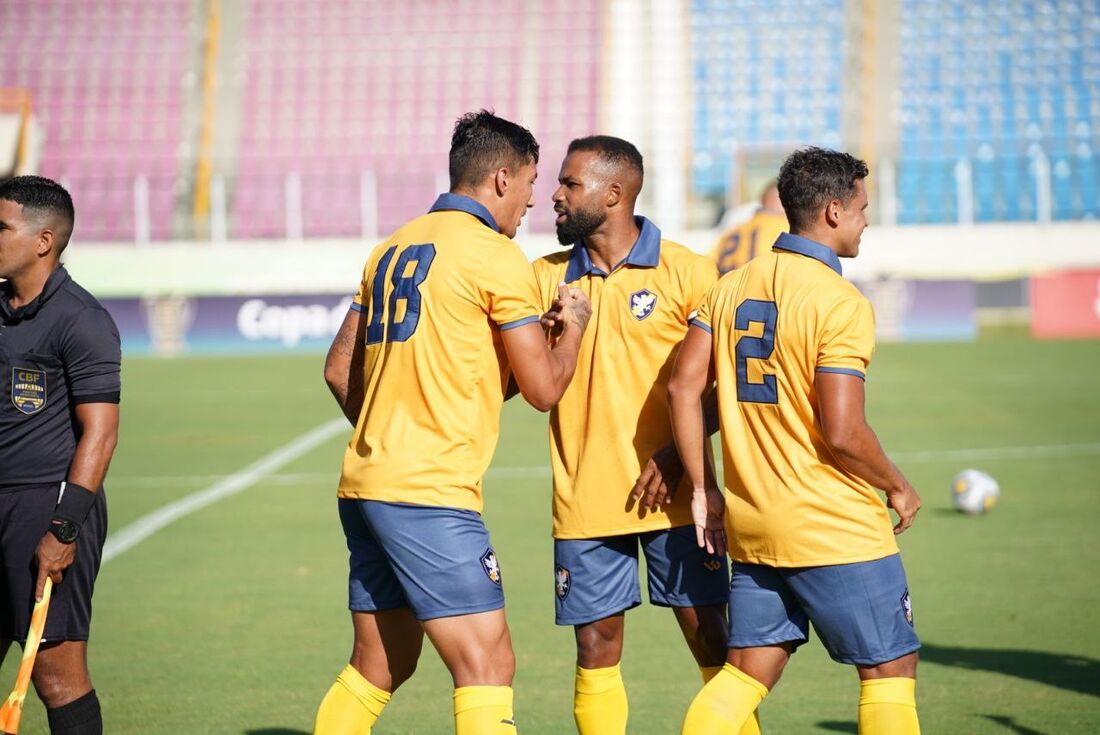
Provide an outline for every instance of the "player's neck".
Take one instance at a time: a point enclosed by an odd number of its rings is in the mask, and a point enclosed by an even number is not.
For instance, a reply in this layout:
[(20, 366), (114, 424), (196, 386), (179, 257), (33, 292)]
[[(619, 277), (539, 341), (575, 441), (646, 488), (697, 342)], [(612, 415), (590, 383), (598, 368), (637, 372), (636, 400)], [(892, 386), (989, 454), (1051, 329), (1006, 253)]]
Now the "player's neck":
[(831, 230), (828, 228), (815, 227), (807, 230), (797, 231), (792, 231), (791, 234), (810, 240), (827, 247), (839, 256), (838, 244), (836, 243)]
[(594, 233), (585, 238), (584, 243), (593, 264), (607, 274), (625, 259), (640, 236), (640, 230), (632, 216), (628, 219), (614, 221), (610, 218)]
[(35, 267), (23, 272), (11, 275), (8, 280), (11, 296), (8, 303), (12, 309), (17, 309), (32, 301), (42, 293), (46, 282), (57, 265), (50, 268)]

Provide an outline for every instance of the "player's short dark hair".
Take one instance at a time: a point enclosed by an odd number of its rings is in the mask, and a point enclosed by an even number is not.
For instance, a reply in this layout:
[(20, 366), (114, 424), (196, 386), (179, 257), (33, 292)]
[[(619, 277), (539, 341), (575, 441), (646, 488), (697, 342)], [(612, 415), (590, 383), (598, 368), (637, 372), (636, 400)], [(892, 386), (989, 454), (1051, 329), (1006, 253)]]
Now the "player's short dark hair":
[(847, 203), (855, 196), (855, 182), (868, 176), (869, 171), (865, 162), (846, 153), (815, 147), (808, 147), (794, 152), (782, 163), (777, 182), (779, 195), (788, 219), (792, 232), (809, 228), (821, 210), (829, 201), (838, 200)]
[(530, 162), (538, 163), (539, 145), (529, 130), (517, 124), (496, 116), (493, 112), (484, 109), (464, 115), (455, 122), (449, 156), (450, 185), (452, 189), (462, 186), (476, 186), (494, 171), (502, 167), (519, 168)]
[(567, 155), (578, 151), (598, 153), (603, 159), (616, 165), (625, 165), (637, 171), (640, 176), (644, 176), (643, 157), (637, 148), (631, 143), (618, 137), (603, 135), (596, 135), (574, 139), (569, 145)]
[(57, 182), (40, 176), (25, 175), (8, 179), (0, 183), (0, 199), (14, 202), (21, 205), (24, 211), (32, 216), (46, 214), (58, 218), (62, 224), (62, 231), (54, 233), (58, 239), (58, 253), (62, 252), (68, 243), (75, 221), (75, 213), (73, 203), (69, 192)]

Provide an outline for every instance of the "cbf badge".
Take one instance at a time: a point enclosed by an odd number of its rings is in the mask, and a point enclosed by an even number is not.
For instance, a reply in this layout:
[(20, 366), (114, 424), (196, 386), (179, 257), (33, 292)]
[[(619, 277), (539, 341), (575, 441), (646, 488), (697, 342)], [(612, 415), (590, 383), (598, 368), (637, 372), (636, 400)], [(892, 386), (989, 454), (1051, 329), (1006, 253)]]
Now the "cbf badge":
[(11, 397), (12, 402), (19, 411), (28, 415), (36, 413), (44, 407), (47, 396), (46, 375), (44, 371), (29, 368), (13, 367)]
[(910, 626), (914, 625), (912, 605), (908, 589), (906, 589), (901, 599), (902, 608), (906, 620)]
[(560, 600), (564, 600), (568, 595), (571, 588), (571, 578), (570, 571), (561, 565), (557, 565), (555, 571), (555, 587), (557, 596)]
[(483, 569), (490, 580), (497, 585), (501, 585), (501, 574), (498, 562), (494, 551), (490, 548), (482, 555), (481, 560)]
[(648, 290), (644, 289), (630, 294), (630, 310), (633, 317), (639, 321), (643, 320), (651, 314), (655, 306), (657, 296)]

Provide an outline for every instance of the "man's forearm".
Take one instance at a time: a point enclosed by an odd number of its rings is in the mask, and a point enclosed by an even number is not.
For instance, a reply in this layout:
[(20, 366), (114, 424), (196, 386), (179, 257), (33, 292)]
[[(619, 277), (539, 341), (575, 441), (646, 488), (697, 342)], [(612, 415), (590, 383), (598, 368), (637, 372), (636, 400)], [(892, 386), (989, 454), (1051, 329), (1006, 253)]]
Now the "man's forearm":
[(685, 471), (691, 481), (693, 489), (705, 486), (707, 479), (707, 465), (704, 444), (706, 440), (704, 426), (701, 395), (693, 392), (686, 395), (682, 392), (670, 392), (670, 408), (674, 440)]
[(848, 440), (832, 448), (839, 461), (848, 471), (872, 485), (886, 492), (893, 492), (909, 487), (909, 483), (895, 464), (889, 459), (871, 427), (865, 423), (861, 427), (856, 429)]
[(77, 444), (67, 477), (68, 482), (84, 487), (96, 493), (103, 483), (117, 442), (117, 432), (103, 431), (84, 431)]
[(560, 397), (564, 393), (572, 379), (576, 367), (583, 331), (580, 327), (575, 324), (566, 322), (562, 334), (558, 337), (550, 352), (553, 382), (556, 394)]
[(327, 382), (329, 389), (342, 412), (354, 427), (357, 423), (359, 415), (362, 408), (364, 397), (361, 384), (353, 386), (349, 380)]

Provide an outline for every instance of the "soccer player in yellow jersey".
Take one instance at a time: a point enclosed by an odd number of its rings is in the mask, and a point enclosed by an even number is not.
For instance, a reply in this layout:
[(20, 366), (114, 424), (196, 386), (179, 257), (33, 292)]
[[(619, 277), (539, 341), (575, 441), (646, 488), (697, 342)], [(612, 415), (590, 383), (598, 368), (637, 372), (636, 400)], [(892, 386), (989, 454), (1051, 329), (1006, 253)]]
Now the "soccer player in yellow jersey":
[(564, 332), (551, 351), (538, 320), (542, 310), (532, 268), (512, 239), (532, 199), (539, 145), (526, 129), (484, 111), (458, 119), (450, 148), (450, 192), (439, 196), (429, 213), (408, 222), (375, 248), (367, 260), (358, 294), (331, 347), (325, 366), (326, 381), (355, 430), (344, 456), (338, 504), (350, 554), (349, 603), (355, 632), (351, 660), (321, 702), (314, 731), (320, 735), (368, 733), (394, 690), (414, 672), (425, 633), (453, 675), (455, 728), (458, 735), (515, 734), (511, 686), (515, 662), (504, 612), (501, 568), (481, 518), (483, 478), (498, 439), (499, 415), (510, 372), (527, 401), (544, 411), (559, 400), (575, 369), (578, 347), (590, 314), (587, 298), (562, 287)]
[(777, 185), (773, 180), (765, 189), (761, 197), (760, 206), (751, 218), (728, 229), (722, 234), (711, 252), (711, 257), (717, 265), (719, 274), (723, 275), (742, 266), (758, 254), (767, 251), (775, 241), (779, 234), (788, 231), (788, 222), (779, 198)]
[(673, 445), (665, 389), (675, 353), (701, 300), (718, 278), (712, 263), (681, 245), (664, 239), (655, 224), (633, 212), (643, 181), (643, 158), (632, 143), (608, 135), (573, 140), (563, 163), (554, 199), (558, 240), (571, 249), (536, 260), (534, 267), (549, 326), (553, 327), (560, 283), (579, 289), (591, 299), (594, 320), (582, 339), (575, 378), (550, 415), (550, 442), (553, 472), (553, 526), (555, 557), (556, 623), (575, 626), (577, 653), (574, 705), (575, 722), (581, 735), (625, 734), (628, 714), (627, 697), (619, 666), (624, 640), (625, 611), (642, 603), (638, 576), (639, 546), (646, 557), (650, 603), (671, 608), (704, 676), (716, 674), (725, 659), (725, 603), (729, 588), (726, 559), (698, 548), (689, 508), (690, 488), (679, 488), (683, 470)]
[[(792, 230), (780, 236), (771, 251), (721, 279), (704, 301), (678, 356), (669, 391), (675, 439), (693, 487), (692, 508), (699, 543), (710, 549), (728, 548), (732, 559), (729, 649), (725, 667), (695, 698), (683, 723), (683, 735), (735, 733), (777, 681), (792, 652), (807, 639), (811, 622), (834, 661), (855, 665), (861, 682), (858, 725), (861, 735), (912, 735), (919, 732), (914, 693), (919, 641), (914, 631), (910, 596), (895, 537), (911, 525), (921, 504), (918, 494), (884, 452), (864, 416), (864, 377), (874, 349), (874, 318), (870, 304), (841, 274), (840, 257), (856, 257), (867, 221), (866, 164), (847, 154), (810, 147), (793, 153), (782, 166), (777, 184)], [(705, 463), (701, 397), (714, 379), (718, 395), (724, 464), (724, 495)], [(893, 508), (900, 520), (893, 524), (887, 507)]]

